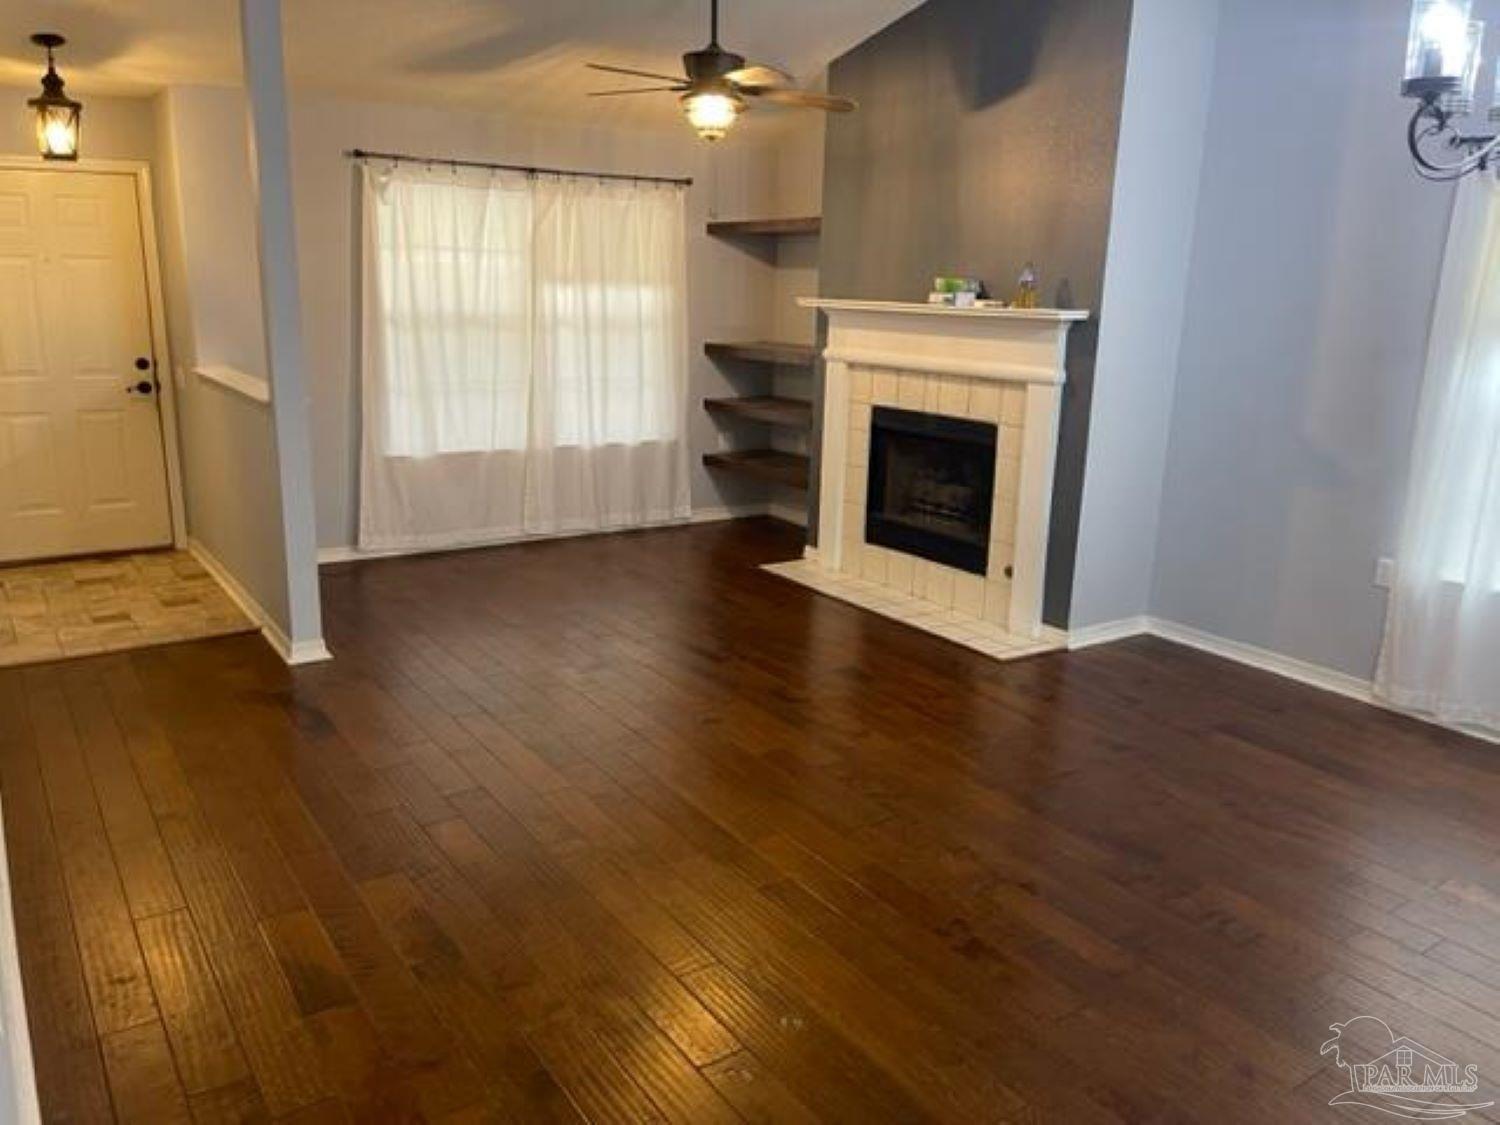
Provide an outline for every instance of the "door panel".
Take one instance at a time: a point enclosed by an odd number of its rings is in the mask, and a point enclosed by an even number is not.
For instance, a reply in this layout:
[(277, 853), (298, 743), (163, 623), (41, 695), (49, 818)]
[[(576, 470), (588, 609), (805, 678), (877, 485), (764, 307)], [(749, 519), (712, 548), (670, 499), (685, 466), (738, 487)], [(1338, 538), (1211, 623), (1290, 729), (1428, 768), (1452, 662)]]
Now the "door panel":
[(150, 316), (134, 177), (114, 174), (0, 170), (0, 560), (142, 548), (170, 543), (171, 529), (158, 394), (134, 394), (129, 389), (153, 373), (135, 369), (137, 357), (151, 358)]
[(56, 442), (52, 418), (45, 414), (12, 413), (3, 417), (4, 433), (0, 440), (0, 455), (12, 480), (8, 482), (13, 491), (15, 512), (29, 521), (56, 520), (64, 516), (67, 504), (62, 487), (62, 477), (55, 459)]
[(40, 299), (36, 263), (25, 258), (0, 258), (0, 305), (7, 309), (4, 328), (0, 328), (0, 379), (23, 377), (40, 378), (43, 374), (43, 354), (41, 334)]

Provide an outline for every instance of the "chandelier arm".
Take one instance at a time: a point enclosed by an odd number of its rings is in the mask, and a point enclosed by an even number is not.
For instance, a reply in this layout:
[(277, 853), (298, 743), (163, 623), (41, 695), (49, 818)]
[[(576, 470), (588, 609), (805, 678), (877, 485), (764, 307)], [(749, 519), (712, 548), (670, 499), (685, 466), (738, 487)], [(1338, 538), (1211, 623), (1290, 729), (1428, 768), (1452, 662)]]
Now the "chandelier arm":
[[(1455, 162), (1440, 163), (1429, 158), (1422, 152), (1422, 143), (1451, 131), (1447, 116), (1428, 102), (1424, 102), (1415, 111), (1408, 127), (1408, 147), (1418, 171), (1424, 178), (1442, 181), (1456, 180), (1486, 165), (1500, 149), (1500, 136), (1490, 139), (1481, 146)], [(1425, 128), (1420, 127), (1430, 117), (1433, 122)]]

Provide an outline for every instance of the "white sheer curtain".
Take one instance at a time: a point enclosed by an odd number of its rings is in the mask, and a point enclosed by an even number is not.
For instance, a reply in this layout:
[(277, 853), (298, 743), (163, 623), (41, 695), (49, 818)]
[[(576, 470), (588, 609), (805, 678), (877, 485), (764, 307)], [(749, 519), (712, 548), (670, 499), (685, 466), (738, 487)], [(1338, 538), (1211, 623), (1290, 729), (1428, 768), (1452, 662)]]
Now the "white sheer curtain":
[(1434, 316), (1404, 517), (1396, 560), (1396, 575), (1376, 684), (1378, 695), (1389, 702), (1451, 722), (1500, 729), (1500, 188), (1491, 174), (1465, 180), (1456, 203)]
[(364, 260), (360, 547), (371, 548), (455, 546), (539, 534), (619, 528), (683, 518), (690, 514), (687, 448), (685, 222), (683, 191), (671, 185), (373, 164), (364, 168)]

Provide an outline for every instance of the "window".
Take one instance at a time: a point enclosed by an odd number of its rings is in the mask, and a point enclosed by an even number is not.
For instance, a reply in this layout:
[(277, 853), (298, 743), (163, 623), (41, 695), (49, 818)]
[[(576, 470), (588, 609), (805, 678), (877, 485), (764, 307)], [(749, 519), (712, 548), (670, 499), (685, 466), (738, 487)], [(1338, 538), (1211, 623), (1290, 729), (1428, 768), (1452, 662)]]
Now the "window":
[(377, 313), (385, 359), (383, 449), (393, 457), (525, 448), (530, 357), (529, 244), (531, 199), (524, 186), (416, 181), (394, 183), (374, 213), (379, 279)]
[(551, 531), (630, 526), (687, 515), (685, 210), (683, 189), (674, 185), (397, 165), (364, 168), (365, 273), (362, 396), (360, 543), (364, 546), (440, 545)]
[(392, 181), (377, 199), (374, 219), (379, 335), (384, 365), (382, 446), (388, 456), (420, 456), (524, 449), (538, 437), (553, 446), (577, 447), (673, 440), (678, 435), (681, 404), (672, 371), (681, 364), (683, 303), (680, 256), (662, 252), (676, 241), (660, 228), (680, 215), (680, 208), (661, 207), (677, 193), (659, 187), (488, 176), (478, 181), (429, 177)]
[(1382, 700), (1451, 722), (1500, 730), (1500, 477), (1500, 189), (1491, 175), (1466, 179), (1458, 190), (1432, 323), (1403, 521), (1397, 542), (1395, 575), (1375, 691)]

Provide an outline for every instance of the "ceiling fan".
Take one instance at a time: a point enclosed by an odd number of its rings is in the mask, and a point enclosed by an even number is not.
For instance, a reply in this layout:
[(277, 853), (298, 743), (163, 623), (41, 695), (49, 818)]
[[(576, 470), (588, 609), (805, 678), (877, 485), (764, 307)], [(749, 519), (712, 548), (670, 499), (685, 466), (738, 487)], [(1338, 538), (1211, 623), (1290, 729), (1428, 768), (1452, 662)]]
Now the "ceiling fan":
[(711, 36), (707, 47), (683, 55), (685, 76), (678, 77), (595, 63), (587, 64), (590, 68), (605, 72), (666, 81), (670, 85), (592, 92), (591, 97), (608, 97), (661, 92), (676, 92), (691, 125), (702, 139), (713, 142), (723, 138), (753, 100), (840, 113), (850, 112), (858, 107), (854, 100), (796, 89), (790, 76), (774, 67), (747, 64), (743, 56), (720, 47), (718, 40), (719, 0), (711, 0)]

